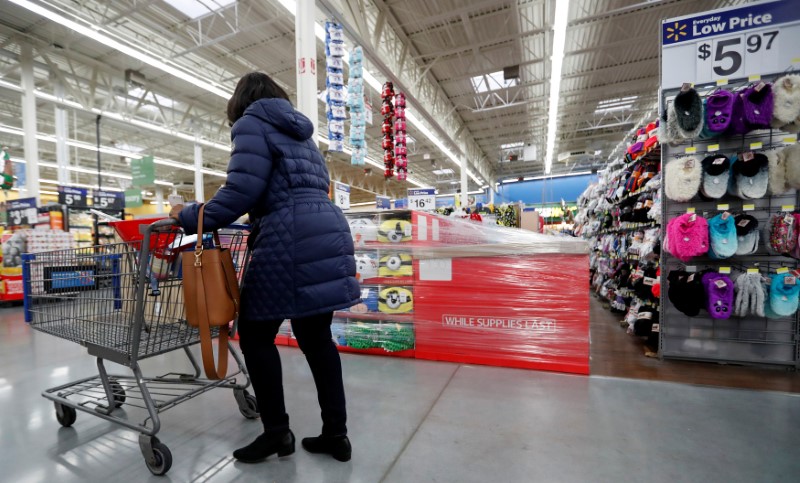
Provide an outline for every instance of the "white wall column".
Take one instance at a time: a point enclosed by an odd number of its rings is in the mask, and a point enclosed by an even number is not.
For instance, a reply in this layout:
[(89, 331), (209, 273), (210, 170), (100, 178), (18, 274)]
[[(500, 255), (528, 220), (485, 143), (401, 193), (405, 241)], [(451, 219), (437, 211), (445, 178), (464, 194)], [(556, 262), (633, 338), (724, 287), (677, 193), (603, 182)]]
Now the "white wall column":
[(495, 189), (494, 187), (490, 185), (488, 189), (489, 189), (489, 204), (494, 204), (495, 202)]
[[(55, 106), (55, 126), (56, 144), (57, 180), (60, 186), (67, 185), (70, 181), (68, 168), (69, 164), (69, 150), (66, 141), (68, 137), (68, 112), (57, 104)], [(62, 100), (64, 96), (64, 88), (62, 84), (59, 80), (55, 80), (55, 96)]]
[(204, 191), (204, 179), (202, 170), (203, 168), (203, 160), (202, 145), (195, 143), (194, 148), (194, 161), (195, 173), (194, 182), (195, 200), (201, 203), (205, 202)]
[(468, 164), (466, 155), (462, 155), (460, 158), (461, 164), (460, 174), (461, 204), (462, 209), (465, 209), (468, 205), (469, 177), (468, 179), (467, 166)]
[(157, 206), (157, 214), (161, 214), (165, 213), (164, 204), (164, 191), (162, 186), (157, 185), (155, 189), (155, 193)]
[(296, 36), (297, 109), (310, 119), (314, 127), (314, 135), (318, 132), (317, 126), (318, 122), (317, 75), (316, 54), (315, 17), (316, 9), (315, 0), (297, 0), (296, 5), (295, 28)]
[(35, 91), (35, 82), (33, 68), (33, 49), (30, 44), (25, 43), (21, 44), (21, 54), (20, 58), (21, 70), (22, 104), (22, 116), (24, 136), (24, 154), (26, 174), (26, 187), (20, 192), (26, 197), (35, 197), (38, 203), (40, 193), (39, 182), (39, 168), (37, 132), (37, 123)]

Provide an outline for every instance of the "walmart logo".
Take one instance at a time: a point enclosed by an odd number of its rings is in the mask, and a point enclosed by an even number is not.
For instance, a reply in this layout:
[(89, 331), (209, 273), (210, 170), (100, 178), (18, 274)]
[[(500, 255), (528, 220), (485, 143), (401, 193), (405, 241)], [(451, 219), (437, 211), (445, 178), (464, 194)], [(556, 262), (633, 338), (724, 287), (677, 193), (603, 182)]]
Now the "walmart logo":
[(682, 38), (687, 36), (687, 24), (680, 24), (679, 22), (675, 22), (670, 28), (670, 26), (666, 27), (667, 34), (666, 39), (668, 40), (677, 41)]

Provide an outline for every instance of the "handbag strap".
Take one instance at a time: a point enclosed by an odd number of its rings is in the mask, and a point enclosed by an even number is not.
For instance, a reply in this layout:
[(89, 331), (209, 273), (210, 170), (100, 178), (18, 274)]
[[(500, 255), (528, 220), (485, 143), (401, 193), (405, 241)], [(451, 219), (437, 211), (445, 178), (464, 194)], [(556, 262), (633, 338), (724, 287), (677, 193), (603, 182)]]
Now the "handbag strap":
[[(202, 252), (203, 248), (202, 242), (204, 230), (203, 229), (203, 225), (205, 204), (201, 203), (198, 214), (197, 233), (196, 252)], [(212, 233), (215, 245), (219, 247), (221, 244), (219, 235), (218, 230), (213, 230)]]
[[(202, 269), (202, 254), (203, 250), (202, 241), (202, 228), (203, 224), (204, 204), (199, 209), (198, 224), (198, 239), (195, 254), (196, 292), (196, 300), (198, 305), (199, 325), (201, 348), (204, 369), (208, 379), (216, 380), (224, 378), (227, 374), (228, 358), (228, 338), (229, 332), (225, 326), (221, 326), (219, 332), (218, 360), (216, 366), (214, 361), (211, 331)], [(219, 244), (219, 237), (215, 230), (215, 239)], [(230, 283), (230, 277), (227, 282)]]

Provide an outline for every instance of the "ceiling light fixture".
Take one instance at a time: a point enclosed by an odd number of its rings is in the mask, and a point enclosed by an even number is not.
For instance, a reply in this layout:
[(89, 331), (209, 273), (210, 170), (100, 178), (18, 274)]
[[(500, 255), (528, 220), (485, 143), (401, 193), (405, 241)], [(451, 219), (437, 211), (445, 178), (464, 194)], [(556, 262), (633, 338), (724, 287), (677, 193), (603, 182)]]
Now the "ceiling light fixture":
[(558, 107), (560, 95), (560, 89), (562, 69), (565, 46), (565, 41), (569, 8), (569, 0), (560, 0), (555, 3), (555, 18), (554, 23), (553, 50), (551, 60), (551, 71), (548, 124), (545, 165), (545, 173), (549, 174), (551, 170), (554, 156), (554, 152), (558, 119)]
[(183, 70), (160, 60), (149, 54), (133, 48), (114, 39), (100, 32), (97, 25), (85, 25), (78, 23), (28, 0), (9, 0), (15, 4), (100, 43), (116, 50), (142, 62), (227, 100), (230, 96), (231, 92), (209, 82), (202, 80)]

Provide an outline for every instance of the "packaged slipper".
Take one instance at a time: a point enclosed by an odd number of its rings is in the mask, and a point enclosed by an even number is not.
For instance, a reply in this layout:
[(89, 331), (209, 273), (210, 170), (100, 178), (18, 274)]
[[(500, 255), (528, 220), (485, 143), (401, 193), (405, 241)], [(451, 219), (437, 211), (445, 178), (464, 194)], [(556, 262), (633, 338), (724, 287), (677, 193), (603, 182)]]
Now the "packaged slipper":
[(729, 258), (737, 252), (738, 243), (736, 227), (734, 216), (728, 212), (724, 212), (708, 220), (710, 247), (708, 253), (710, 258), (715, 259), (722, 259)]
[(800, 300), (800, 284), (797, 283), (797, 279), (794, 275), (788, 274), (773, 274), (771, 277), (769, 302), (771, 310), (777, 315), (782, 317), (791, 316), (797, 311)]
[(797, 234), (794, 216), (790, 213), (778, 213), (771, 217), (766, 228), (767, 236), (767, 247), (769, 252), (776, 255), (787, 254), (791, 253), (797, 243)]
[(706, 129), (712, 132), (721, 134), (727, 130), (731, 122), (735, 97), (734, 93), (724, 90), (720, 90), (713, 93), (707, 97), (706, 112)]
[(700, 159), (695, 157), (688, 157), (690, 158), (675, 159), (668, 162), (664, 169), (664, 173), (665, 193), (668, 198), (674, 201), (683, 202), (690, 201), (697, 193), (702, 180), (702, 165)]
[(720, 154), (717, 154), (706, 157), (702, 162), (703, 174), (701, 188), (701, 193), (706, 197), (712, 199), (718, 199), (724, 196), (727, 190), (730, 174), (730, 160), (724, 155)]
[(776, 80), (773, 86), (773, 108), (771, 126), (775, 128), (780, 129), (796, 120), (800, 115), (800, 75), (793, 74), (784, 76)]
[(744, 106), (745, 119), (747, 124), (748, 130), (767, 129), (771, 128), (770, 123), (773, 117), (774, 97), (771, 84), (760, 82), (757, 85), (747, 88), (742, 95)]
[(703, 129), (703, 109), (702, 100), (697, 92), (694, 88), (690, 88), (677, 94), (668, 109), (668, 131), (676, 134), (678, 139), (696, 139)]
[(783, 165), (785, 169), (785, 174), (786, 184), (792, 188), (796, 189), (800, 188), (800, 144), (794, 144), (783, 148), (783, 149), (778, 152), (778, 157), (783, 161)]
[(706, 308), (713, 319), (728, 319), (732, 315), (734, 307), (734, 285), (730, 278), (726, 275), (713, 272), (708, 272), (703, 275), (702, 279), (706, 294)]
[(768, 193), (774, 195), (779, 195), (784, 193), (791, 189), (787, 182), (786, 173), (786, 167), (785, 158), (781, 155), (781, 151), (777, 149), (771, 149), (764, 151), (764, 153), (768, 160), (769, 184), (768, 189)]
[(734, 221), (736, 227), (737, 245), (735, 255), (749, 255), (753, 254), (758, 250), (760, 239), (760, 232), (758, 228), (758, 222), (755, 217), (745, 214), (740, 214), (735, 216)]
[(689, 261), (694, 257), (704, 255), (708, 252), (709, 246), (708, 235), (709, 237), (708, 223), (705, 219), (695, 214), (686, 213), (669, 221), (667, 228), (667, 234), (669, 238), (669, 243), (668, 250), (677, 258), (685, 262)]
[(769, 182), (769, 173), (768, 169), (769, 163), (767, 156), (762, 153), (753, 153), (749, 152), (741, 155), (733, 162), (733, 169), (735, 181), (735, 194), (743, 199), (757, 199), (762, 198), (766, 195)]

